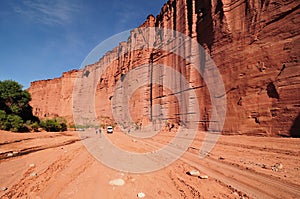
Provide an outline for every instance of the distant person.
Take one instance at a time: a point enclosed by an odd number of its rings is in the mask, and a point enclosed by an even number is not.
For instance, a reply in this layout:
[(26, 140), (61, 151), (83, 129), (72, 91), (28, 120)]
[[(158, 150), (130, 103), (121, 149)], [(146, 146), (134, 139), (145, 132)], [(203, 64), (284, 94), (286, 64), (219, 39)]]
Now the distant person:
[(101, 129), (100, 128), (96, 130), (96, 135), (99, 134), (101, 138)]

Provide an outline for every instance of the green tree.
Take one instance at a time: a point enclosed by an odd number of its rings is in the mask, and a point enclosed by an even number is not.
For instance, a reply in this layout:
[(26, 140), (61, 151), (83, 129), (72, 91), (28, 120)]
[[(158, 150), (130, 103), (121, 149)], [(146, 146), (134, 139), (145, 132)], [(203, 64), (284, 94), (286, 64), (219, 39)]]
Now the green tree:
[(0, 129), (6, 130), (17, 131), (24, 131), (26, 127), (24, 124), (25, 121), (30, 120), (34, 122), (38, 122), (38, 118), (33, 116), (32, 112), (32, 108), (29, 104), (31, 97), (27, 90), (22, 90), (22, 85), (12, 80), (5, 80), (0, 82)]
[[(13, 114), (23, 116), (30, 117), (32, 116), (31, 107), (29, 104), (31, 97), (27, 90), (22, 90), (22, 85), (12, 80), (3, 80), (5, 81), (0, 81), (0, 100), (1, 104), (0, 109), (5, 111), (8, 114)], [(25, 115), (28, 114), (30, 115)]]

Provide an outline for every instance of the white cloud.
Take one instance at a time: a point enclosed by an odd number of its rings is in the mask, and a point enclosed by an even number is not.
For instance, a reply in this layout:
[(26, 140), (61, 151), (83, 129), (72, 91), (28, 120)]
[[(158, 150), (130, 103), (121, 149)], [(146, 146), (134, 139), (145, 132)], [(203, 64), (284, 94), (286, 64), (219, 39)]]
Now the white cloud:
[(13, 5), (14, 9), (15, 12), (19, 14), (36, 22), (48, 25), (57, 25), (55, 24), (64, 25), (70, 23), (71, 23), (74, 17), (79, 11), (79, 6), (74, 3), (74, 1), (69, 2), (67, 1), (61, 1), (57, 0), (53, 1), (41, 1), (28, 0), (24, 1), (20, 2), (22, 3), (17, 3)]

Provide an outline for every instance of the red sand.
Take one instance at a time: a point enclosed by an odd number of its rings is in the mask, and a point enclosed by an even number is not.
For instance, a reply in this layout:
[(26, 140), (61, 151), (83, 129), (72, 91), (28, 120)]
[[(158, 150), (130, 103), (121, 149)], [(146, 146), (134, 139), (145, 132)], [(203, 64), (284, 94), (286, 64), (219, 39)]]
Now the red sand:
[[(79, 138), (77, 132), (51, 133), (15, 133), (0, 131), (0, 187), (4, 189), (0, 191), (0, 198), (99, 198), (136, 198), (139, 192), (145, 193), (145, 198), (239, 198), (243, 197), (248, 198), (300, 198), (300, 139), (239, 136), (221, 136), (215, 147), (204, 160), (199, 159), (197, 155), (201, 146), (204, 134), (199, 132), (197, 137), (184, 155), (178, 160), (169, 166), (158, 171), (145, 174), (135, 174), (125, 173), (108, 168), (94, 158), (86, 149)], [(123, 133), (117, 132), (107, 136), (117, 145), (127, 150), (142, 152), (149, 150), (149, 146), (156, 145), (160, 147), (172, 137), (174, 133), (160, 134), (152, 139), (138, 140), (132, 143), (132, 138), (128, 139)], [(202, 175), (207, 175), (209, 179), (202, 179), (185, 174), (191, 170), (199, 170)], [(108, 181), (119, 178), (125, 180), (125, 186), (111, 186)], [(10, 157), (13, 152), (19, 152)]]

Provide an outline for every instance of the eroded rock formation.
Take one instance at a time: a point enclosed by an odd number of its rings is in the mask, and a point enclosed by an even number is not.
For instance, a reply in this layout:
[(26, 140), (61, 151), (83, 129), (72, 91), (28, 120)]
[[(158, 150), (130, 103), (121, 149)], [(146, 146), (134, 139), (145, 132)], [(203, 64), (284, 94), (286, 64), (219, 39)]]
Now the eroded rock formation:
[[(139, 27), (158, 27), (178, 31), (198, 42), (212, 58), (216, 64), (223, 78), (227, 103), (225, 124), (222, 133), (227, 134), (241, 134), (270, 136), (278, 135), (299, 137), (300, 130), (298, 126), (300, 109), (300, 67), (299, 63), (300, 45), (300, 18), (299, 11), (300, 5), (298, 1), (286, 0), (273, 1), (269, 0), (216, 0), (212, 1), (188, 0), (169, 0), (162, 8), (160, 14), (156, 17), (149, 15), (146, 21)], [(42, 117), (64, 116), (71, 124), (73, 113), (72, 96), (76, 75), (90, 80), (91, 85), (96, 91), (93, 105), (87, 100), (83, 106), (96, 110), (97, 120), (106, 123), (113, 118), (113, 111), (120, 112), (125, 108), (131, 109), (131, 116), (137, 126), (142, 126), (157, 120), (162, 121), (171, 128), (178, 125), (185, 125), (187, 115), (197, 111), (200, 115), (198, 121), (200, 130), (207, 130), (211, 116), (211, 98), (205, 83), (198, 72), (193, 69), (191, 63), (172, 53), (154, 48), (160, 45), (170, 46), (170, 49), (178, 47), (178, 43), (174, 42), (175, 35), (165, 35), (169, 32), (153, 34), (140, 34), (138, 30), (133, 30), (129, 39), (110, 51), (96, 63), (88, 66), (81, 71), (71, 71), (63, 74), (61, 78), (32, 82), (29, 91), (32, 96), (32, 105), (35, 115)], [(179, 110), (179, 102), (185, 105), (194, 104), (192, 96), (185, 96), (184, 87), (174, 80), (178, 79), (175, 72), (171, 74), (159, 67), (152, 67), (159, 65), (167, 65), (183, 75), (195, 92), (199, 105), (198, 111), (187, 106), (184, 110)], [(132, 70), (134, 75), (118, 89), (124, 93), (135, 83), (145, 79), (148, 83), (137, 89), (129, 96), (118, 97), (114, 96), (115, 88)], [(201, 74), (201, 61), (206, 54), (192, 46), (184, 49), (184, 55), (194, 57), (198, 60)], [(179, 100), (168, 88), (153, 82), (155, 78), (161, 84), (168, 82), (180, 89), (181, 96)], [(100, 77), (94, 76), (91, 72), (108, 66)], [(86, 90), (82, 89), (75, 92), (83, 99), (86, 94)], [(153, 42), (154, 49), (145, 45), (145, 40)], [(130, 97), (128, 107), (124, 107), (124, 101), (126, 97)], [(128, 115), (118, 114), (122, 118)]]
[(60, 116), (66, 118), (70, 123), (73, 119), (72, 110), (72, 97), (74, 82), (77, 77), (77, 70), (73, 70), (68, 72), (63, 72), (62, 77), (48, 80), (44, 80), (32, 82), (28, 90), (31, 95), (32, 99), (30, 103), (33, 108), (33, 114), (41, 118), (51, 118)]

